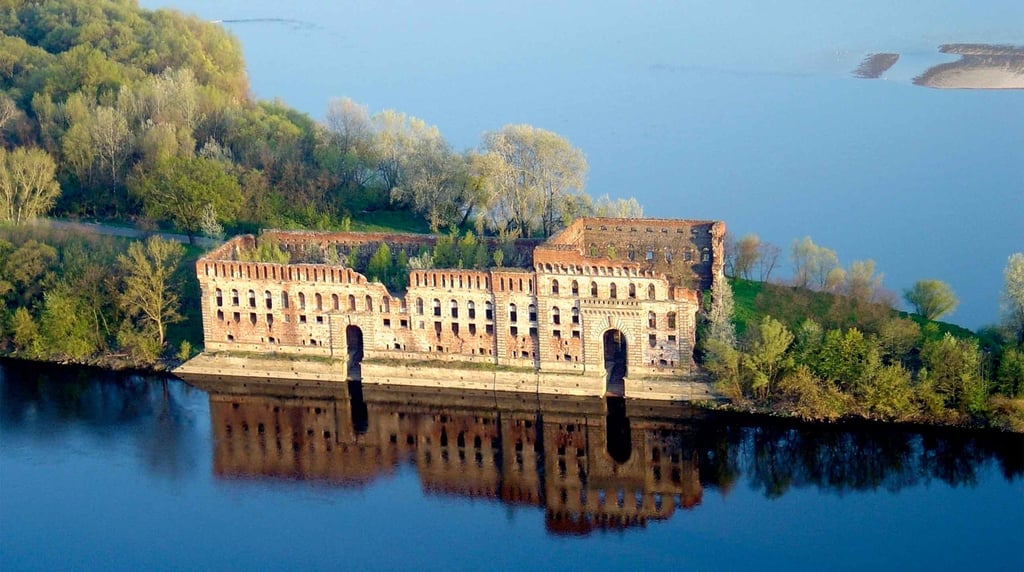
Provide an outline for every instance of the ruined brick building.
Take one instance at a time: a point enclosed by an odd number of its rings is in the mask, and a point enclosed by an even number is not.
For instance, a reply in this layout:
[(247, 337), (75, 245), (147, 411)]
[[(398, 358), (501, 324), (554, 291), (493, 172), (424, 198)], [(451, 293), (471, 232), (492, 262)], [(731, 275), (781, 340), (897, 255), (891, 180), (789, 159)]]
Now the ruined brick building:
[[(723, 278), (723, 222), (714, 221), (582, 218), (545, 242), (518, 242), (506, 266), (483, 269), (436, 268), (410, 271), (404, 292), (394, 291), (354, 270), (385, 242), (393, 255), (413, 257), (436, 244), (436, 236), (372, 233), (265, 232), (258, 240), (274, 240), (290, 257), (289, 263), (249, 262), (258, 239), (252, 236), (236, 237), (196, 262), (201, 290), (206, 356), (221, 354), (316, 356), (322, 362), (346, 365), (340, 379), (361, 377), (366, 382), (591, 395), (613, 394), (656, 399), (685, 399), (693, 396), (695, 332), (701, 293)], [(224, 373), (213, 364), (197, 360), (192, 366), (195, 372)], [(325, 367), (318, 379), (338, 379), (338, 368)], [(244, 375), (260, 375), (252, 365)]]

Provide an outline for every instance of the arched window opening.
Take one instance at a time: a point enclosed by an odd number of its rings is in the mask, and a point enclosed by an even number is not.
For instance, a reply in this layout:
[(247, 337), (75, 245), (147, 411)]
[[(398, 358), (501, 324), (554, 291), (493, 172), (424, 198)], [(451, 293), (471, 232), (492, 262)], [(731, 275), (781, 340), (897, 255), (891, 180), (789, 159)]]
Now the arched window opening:
[(232, 306), (238, 306), (239, 304), (239, 294), (237, 289), (233, 289), (231, 292), (232, 300)]
[(322, 311), (323, 309), (323, 305), (322, 296), (320, 293), (316, 293), (315, 296), (315, 302), (316, 310), (318, 311)]
[(596, 282), (592, 282), (590, 288), (590, 296), (596, 298), (598, 295), (598, 287)]
[(574, 280), (571, 283), (571, 293), (574, 297), (579, 295), (579, 289), (578, 282)]
[(365, 298), (365, 309), (369, 312), (373, 310), (373, 305), (372, 298), (370, 295), (366, 295)]
[(609, 297), (612, 299), (617, 299), (617, 286), (614, 282), (610, 285), (609, 292)]
[(458, 318), (458, 302), (454, 299), (450, 301), (451, 318)]
[(572, 316), (572, 323), (575, 324), (579, 324), (580, 319), (579, 317), (580, 311), (579, 313), (579, 308), (575, 307), (573, 307), (571, 312)]
[(468, 317), (471, 319), (475, 319), (476, 318), (475, 309), (475, 305), (473, 301), (469, 301), (467, 304)]
[(669, 312), (667, 315), (667, 327), (670, 329), (676, 329), (676, 312)]
[(513, 322), (517, 322), (518, 315), (517, 314), (517, 308), (515, 304), (510, 304), (509, 307), (510, 321)]
[(349, 311), (353, 311), (352, 312), (356, 311), (356, 300), (354, 295), (350, 294), (348, 297), (348, 301)]
[(215, 292), (216, 302), (217, 307), (222, 307), (223, 305), (223, 295), (221, 289), (217, 288)]
[(556, 325), (560, 325), (560, 311), (558, 307), (552, 307), (551, 314), (552, 323)]
[(654, 300), (656, 297), (656, 290), (654, 284), (649, 284), (648, 289), (647, 296), (649, 300)]
[(306, 302), (304, 293), (299, 292), (298, 296), (299, 310), (304, 310), (306, 307)]
[(434, 317), (441, 317), (441, 305), (439, 299), (434, 299), (432, 303), (433, 313)]
[(648, 327), (651, 328), (656, 328), (656, 314), (653, 312), (648, 312)]
[(265, 305), (267, 309), (272, 309), (273, 305), (273, 298), (272, 294), (268, 291), (265, 291), (265, 295), (264, 297), (265, 301)]
[(281, 306), (284, 310), (289, 308), (289, 302), (288, 293), (284, 291), (281, 294)]
[(631, 300), (636, 298), (636, 288), (635, 284), (631, 283), (628, 286), (628, 296)]
[(423, 315), (424, 313), (424, 303), (422, 299), (418, 298), (416, 301), (416, 311), (418, 315)]
[(557, 280), (552, 280), (551, 287), (551, 291), (552, 295), (558, 295), (559, 293), (559, 284)]
[(333, 310), (340, 310), (340, 303), (339, 296), (336, 294), (332, 294), (332, 304)]
[(529, 312), (528, 316), (530, 322), (537, 322), (537, 314), (536, 305), (530, 304), (528, 308), (528, 312)]
[(255, 308), (256, 306), (256, 298), (255, 293), (253, 290), (249, 290), (248, 293), (248, 297), (249, 307), (251, 308)]
[(389, 298), (385, 297), (383, 298), (382, 299), (382, 312), (385, 313), (390, 313), (390, 302)]
[(493, 320), (493, 303), (490, 301), (485, 301), (485, 320)]

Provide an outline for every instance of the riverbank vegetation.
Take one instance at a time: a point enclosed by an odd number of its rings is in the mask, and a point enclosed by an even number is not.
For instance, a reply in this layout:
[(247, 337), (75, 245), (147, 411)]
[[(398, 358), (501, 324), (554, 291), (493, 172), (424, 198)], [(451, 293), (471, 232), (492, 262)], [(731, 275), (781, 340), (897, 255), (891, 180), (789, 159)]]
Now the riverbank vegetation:
[[(881, 281), (870, 261), (851, 264), (849, 272), (840, 268), (836, 254), (806, 238), (795, 242), (791, 254), (797, 272), (792, 283), (784, 285), (732, 278), (730, 290), (711, 294), (718, 300), (706, 313), (702, 344), (705, 366), (717, 381), (717, 387), (736, 407), (814, 419), (836, 419), (845, 417), (990, 426), (1024, 432), (1024, 254), (1011, 255), (1005, 273), (1003, 324), (976, 333), (931, 319), (949, 308), (956, 298), (946, 284), (925, 282), (926, 286), (909, 289), (907, 297), (920, 302), (935, 296), (942, 304), (913, 304), (926, 315), (895, 312), (892, 297), (879, 290)], [(732, 260), (729, 265), (733, 272), (753, 266)], [(725, 307), (733, 320), (726, 320), (717, 308)]]
[(155, 237), (141, 241), (50, 229), (46, 227), (0, 227), (0, 354), (28, 359), (89, 364), (113, 367), (154, 367), (163, 357), (185, 359), (202, 338), (197, 285), (192, 269), (201, 251)]
[[(254, 101), (250, 96), (239, 42), (220, 26), (167, 10), (148, 11), (132, 3), (109, 0), (57, 0), (43, 3), (13, 3), (0, 12), (0, 136), (3, 146), (48, 156), (56, 166), (50, 172), (60, 189), (59, 196), (46, 195), (56, 216), (141, 221), (173, 228), (191, 236), (267, 228), (359, 229), (358, 221), (405, 230), (443, 230), (475, 228), (478, 233), (548, 236), (575, 217), (595, 214), (638, 215), (641, 209), (635, 200), (594, 199), (583, 192), (588, 167), (583, 152), (555, 133), (528, 125), (510, 125), (485, 133), (476, 149), (456, 151), (433, 124), (391, 109), (375, 113), (347, 98), (331, 101), (321, 123), (279, 101)], [(12, 153), (11, 159), (24, 163), (27, 158)], [(46, 213), (46, 203), (31, 216)]]
[[(391, 109), (376, 113), (349, 99), (332, 100), (321, 122), (278, 101), (256, 101), (250, 96), (239, 42), (221, 27), (169, 10), (141, 10), (133, 2), (69, 0), (31, 3), (0, 1), (0, 192), (0, 353), (31, 359), (140, 366), (187, 358), (202, 342), (199, 293), (192, 267), (201, 250), (153, 238), (145, 242), (72, 233), (25, 224), (48, 213), (67, 218), (91, 218), (144, 227), (180, 230), (191, 239), (272, 228), (438, 232), (437, 245), (416, 255), (380, 250), (366, 260), (324, 259), (354, 267), (397, 291), (405, 287), (409, 269), (437, 267), (485, 268), (517, 265), (516, 239), (547, 237), (579, 216), (641, 217), (636, 199), (593, 198), (584, 192), (588, 167), (584, 153), (558, 134), (528, 125), (509, 125), (484, 133), (477, 148), (458, 151), (428, 122)], [(871, 259), (840, 266), (837, 254), (806, 237), (795, 242), (789, 254), (792, 278), (777, 284), (783, 249), (748, 235), (726, 243), (726, 267), (732, 286), (709, 293), (699, 357), (735, 406), (817, 419), (848, 417), (986, 425), (1024, 431), (1024, 254), (1011, 257), (1006, 270), (1003, 323), (976, 334), (936, 320), (956, 307), (956, 295), (942, 282), (923, 279), (903, 294), (916, 314), (899, 313)], [(290, 255), (269, 242), (253, 252), (260, 259), (283, 261)]]

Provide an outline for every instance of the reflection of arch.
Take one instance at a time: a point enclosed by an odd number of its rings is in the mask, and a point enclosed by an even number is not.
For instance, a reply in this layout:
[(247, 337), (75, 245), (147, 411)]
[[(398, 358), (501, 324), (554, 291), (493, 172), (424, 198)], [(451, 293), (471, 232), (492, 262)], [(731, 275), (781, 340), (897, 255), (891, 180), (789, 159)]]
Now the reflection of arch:
[(361, 379), (361, 361), (363, 358), (363, 334), (361, 329), (357, 326), (353, 325), (346, 326), (346, 334), (347, 356), (348, 360), (347, 367), (347, 377), (350, 379)]
[(629, 461), (632, 451), (632, 444), (630, 424), (629, 419), (626, 415), (626, 409), (625, 400), (621, 397), (607, 397), (606, 402), (607, 413), (606, 422), (606, 446), (609, 456), (618, 464), (623, 464)]
[(606, 394), (622, 397), (625, 391), (624, 380), (628, 373), (627, 362), (628, 357), (626, 336), (619, 329), (608, 329), (603, 336), (604, 362), (606, 373)]

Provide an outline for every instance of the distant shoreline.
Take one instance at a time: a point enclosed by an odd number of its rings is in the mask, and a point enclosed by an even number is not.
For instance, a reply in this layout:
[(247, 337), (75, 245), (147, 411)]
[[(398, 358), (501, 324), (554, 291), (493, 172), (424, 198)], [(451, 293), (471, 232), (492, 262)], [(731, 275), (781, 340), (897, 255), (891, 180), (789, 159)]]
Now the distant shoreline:
[(896, 53), (875, 53), (867, 56), (853, 73), (856, 77), (864, 79), (876, 79), (880, 77), (898, 61), (900, 54)]
[[(977, 44), (962, 43), (940, 45), (939, 53), (961, 56), (958, 60), (934, 65), (912, 79), (912, 83), (919, 86), (941, 89), (1024, 89), (1024, 47), (1011, 45)], [(852, 73), (854, 77), (862, 79), (879, 79), (901, 58), (899, 53), (881, 52), (868, 54)]]
[(940, 46), (939, 52), (961, 55), (959, 60), (934, 66), (915, 78), (912, 83), (921, 86), (944, 89), (1024, 89), (1024, 47), (1004, 45), (969, 44), (948, 44)]

